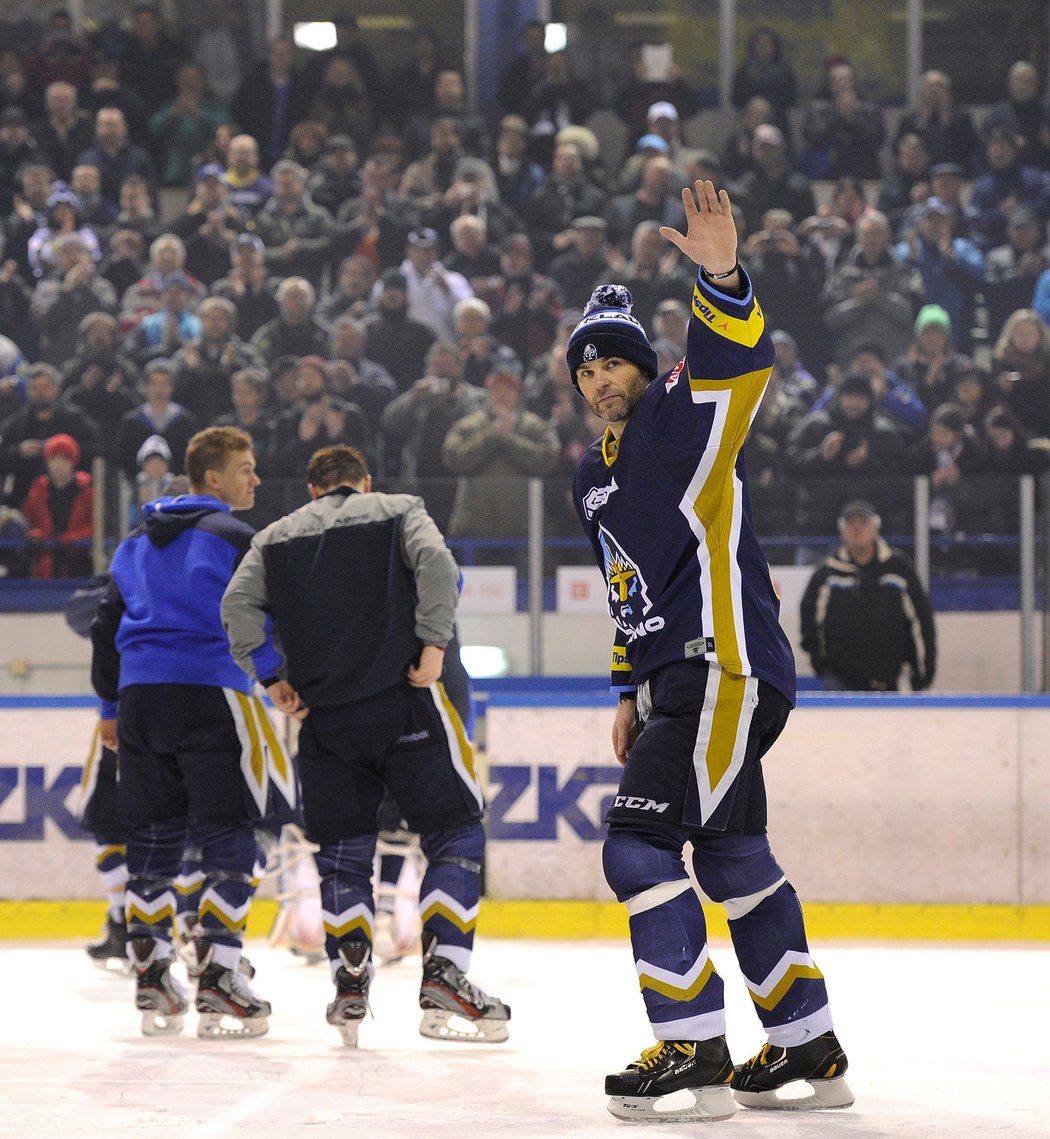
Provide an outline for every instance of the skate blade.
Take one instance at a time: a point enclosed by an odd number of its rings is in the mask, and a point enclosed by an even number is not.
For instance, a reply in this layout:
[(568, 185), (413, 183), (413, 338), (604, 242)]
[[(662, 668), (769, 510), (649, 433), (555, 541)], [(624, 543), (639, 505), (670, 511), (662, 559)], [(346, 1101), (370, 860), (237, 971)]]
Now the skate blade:
[(440, 1009), (425, 1009), (423, 1013), (419, 1031), (425, 1037), (441, 1040), (493, 1043), (505, 1042), (509, 1035), (508, 1023), (507, 1019), (487, 1018), (471, 1019), (448, 1010)]
[(180, 1033), (183, 1027), (183, 1017), (182, 1013), (164, 1014), (156, 1010), (140, 1010), (142, 1014), (141, 1028), (143, 1035), (150, 1037), (174, 1035)]
[(608, 1109), (619, 1120), (636, 1123), (710, 1122), (729, 1119), (738, 1109), (728, 1085), (687, 1089), (662, 1096), (642, 1097), (610, 1097)]
[[(761, 1092), (737, 1091), (733, 1093), (738, 1103), (751, 1109), (768, 1110), (788, 1110), (809, 1111), (847, 1108), (854, 1103), (855, 1097), (843, 1077), (828, 1080), (796, 1081), (779, 1089)], [(796, 1094), (807, 1089), (810, 1094)]]
[(230, 1014), (215, 1012), (199, 1012), (197, 1032), (198, 1037), (204, 1039), (223, 1039), (264, 1036), (268, 1031), (268, 1017), (240, 1018)]
[(95, 967), (103, 973), (115, 977), (123, 977), (131, 975), (132, 969), (130, 961), (126, 958), (115, 957), (95, 958), (88, 956)]

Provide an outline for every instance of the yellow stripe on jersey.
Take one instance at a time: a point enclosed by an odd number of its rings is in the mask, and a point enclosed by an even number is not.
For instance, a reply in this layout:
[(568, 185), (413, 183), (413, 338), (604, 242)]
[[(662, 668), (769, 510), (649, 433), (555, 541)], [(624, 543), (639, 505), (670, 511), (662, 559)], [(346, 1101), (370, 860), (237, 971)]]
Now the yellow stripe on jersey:
[(705, 755), (709, 789), (714, 792), (730, 767), (738, 749), (738, 737), (742, 727), (750, 728), (750, 715), (745, 726), (741, 723), (748, 678), (732, 674), (720, 668), (716, 702), (713, 710), (710, 734)]
[(757, 301), (753, 306), (750, 314), (746, 320), (728, 314), (720, 310), (709, 296), (701, 292), (697, 284), (694, 288), (692, 303), (692, 312), (694, 317), (703, 322), (714, 333), (734, 343), (750, 348), (755, 347), (765, 327), (764, 315)]
[(247, 756), (241, 759), (247, 758), (249, 771), (254, 782), (254, 787), (262, 787), (264, 783), (265, 765), (259, 733), (252, 706), (251, 698), (244, 694), (231, 689), (241, 713), (241, 720), (248, 735), (249, 747)]
[[(463, 766), (474, 783), (478, 784), (478, 779), (475, 769), (473, 748), (467, 735), (465, 727), (458, 712), (448, 696), (443, 684), (437, 682), (436, 686), (440, 704), (448, 718), (462, 761)], [(453, 744), (450, 739), (450, 749)]]

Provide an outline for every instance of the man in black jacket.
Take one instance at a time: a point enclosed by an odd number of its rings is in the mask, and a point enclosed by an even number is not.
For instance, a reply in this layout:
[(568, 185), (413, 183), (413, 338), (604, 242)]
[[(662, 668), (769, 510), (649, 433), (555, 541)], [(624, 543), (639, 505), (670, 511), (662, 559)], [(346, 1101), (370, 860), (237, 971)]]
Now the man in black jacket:
[[(307, 835), (316, 844), (327, 951), (337, 991), (326, 1018), (352, 1047), (367, 1011), (375, 912), (372, 878), (380, 802), (385, 792), (395, 799), (410, 829), (418, 833), (428, 866), (419, 891), (423, 930), (422, 1035), (449, 1040), (505, 1041), (510, 1009), (466, 980), (473, 944), (485, 841), (481, 820), (483, 800), (466, 731), (439, 682), (446, 648), (452, 636), (459, 572), (445, 541), (417, 496), (371, 493), (371, 474), (360, 452), (343, 444), (317, 450), (306, 467), (311, 502), (259, 533), (225, 592), (221, 612), (235, 661), (264, 686), (278, 708), (301, 721), (298, 762)], [(276, 672), (258, 656), (271, 621), (282, 648)], [(449, 1026), (453, 1013), (467, 1028)]]
[(897, 691), (901, 669), (909, 665), (912, 691), (922, 691), (932, 684), (936, 666), (936, 635), (931, 601), (908, 558), (890, 548), (880, 534), (881, 520), (872, 505), (856, 499), (842, 509), (838, 522), (843, 545), (821, 563), (807, 585), (801, 604), (802, 648), (808, 653), (825, 691)]

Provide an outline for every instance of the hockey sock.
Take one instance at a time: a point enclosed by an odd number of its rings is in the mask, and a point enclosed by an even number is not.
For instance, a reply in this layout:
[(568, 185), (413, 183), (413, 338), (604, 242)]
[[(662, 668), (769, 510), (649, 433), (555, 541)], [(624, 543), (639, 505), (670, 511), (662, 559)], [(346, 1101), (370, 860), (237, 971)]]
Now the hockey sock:
[(339, 944), (348, 939), (374, 941), (374, 906), (372, 877), (376, 838), (375, 834), (367, 834), (325, 845), (314, 855), (320, 879), (320, 890), (326, 952), (333, 968), (339, 965)]
[(703, 892), (725, 906), (734, 950), (757, 1013), (772, 1044), (785, 1047), (799, 1044), (832, 1028), (825, 983), (809, 952), (801, 907), (795, 893), (772, 854), (765, 836), (725, 836), (694, 838), (694, 869)]
[(165, 820), (131, 828), (127, 834), (126, 851), (128, 876), (125, 909), (129, 937), (150, 937), (170, 947), (175, 907), (173, 882), (186, 840), (186, 828), (183, 820)]
[(181, 939), (186, 940), (192, 937), (197, 920), (200, 903), (200, 898), (205, 882), (205, 877), (201, 864), (201, 850), (195, 835), (191, 834), (181, 860), (178, 874), (175, 879), (176, 901), (176, 913), (175, 920), (176, 928)]
[(254, 832), (248, 824), (199, 824), (195, 832), (201, 848), (201, 869), (205, 877), (198, 911), (196, 932), (214, 945), (213, 961), (226, 968), (235, 968), (239, 959), (247, 916), (256, 887), (254, 875), (257, 848)]
[(680, 847), (671, 835), (611, 828), (603, 849), (603, 866), (608, 884), (629, 912), (631, 943), (643, 997), (655, 1037), (662, 1040), (704, 1040), (725, 1033), (724, 986), (710, 959), (702, 906), (685, 871)]
[(450, 960), (464, 973), (469, 967), (478, 913), (480, 892), (480, 874), (484, 859), (485, 839), (481, 821), (475, 821), (450, 831), (432, 832), (420, 836), (421, 847), (428, 864), (420, 888), (420, 916), (424, 931), (433, 934), (438, 940), (433, 954)]
[(106, 896), (108, 913), (114, 920), (124, 922), (125, 897), (128, 874), (126, 859), (126, 849), (123, 838), (109, 838), (105, 836), (97, 836), (95, 847), (95, 865)]

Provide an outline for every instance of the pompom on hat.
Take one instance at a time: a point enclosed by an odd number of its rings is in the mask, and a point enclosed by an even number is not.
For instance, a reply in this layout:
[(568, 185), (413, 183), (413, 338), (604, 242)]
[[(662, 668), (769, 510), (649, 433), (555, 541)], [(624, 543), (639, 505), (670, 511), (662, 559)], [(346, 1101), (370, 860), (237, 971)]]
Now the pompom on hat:
[(651, 380), (659, 371), (658, 357), (641, 324), (631, 313), (633, 299), (629, 290), (621, 284), (602, 284), (595, 289), (585, 308), (583, 317), (569, 339), (566, 352), (566, 360), (572, 384), (579, 391), (576, 370), (586, 362), (607, 357), (618, 357), (633, 363)]

